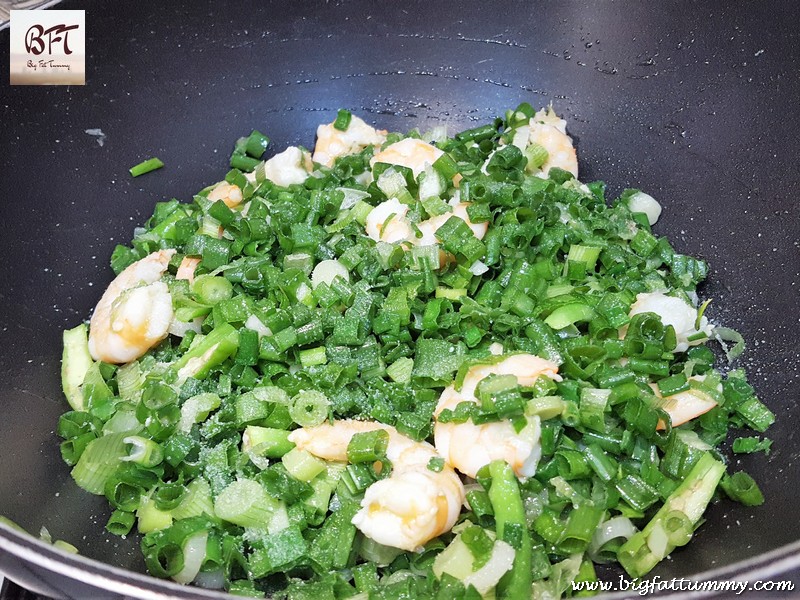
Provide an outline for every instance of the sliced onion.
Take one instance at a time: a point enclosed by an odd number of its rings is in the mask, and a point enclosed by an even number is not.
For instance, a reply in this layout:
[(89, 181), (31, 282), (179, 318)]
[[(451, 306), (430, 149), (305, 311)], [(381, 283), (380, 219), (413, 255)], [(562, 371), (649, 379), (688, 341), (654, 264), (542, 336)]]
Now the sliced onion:
[(599, 551), (610, 541), (617, 538), (623, 538), (628, 539), (635, 534), (637, 530), (629, 518), (622, 516), (618, 516), (607, 520), (600, 525), (595, 532), (588, 547), (588, 555), (593, 561), (598, 562), (600, 558)]
[(183, 546), (184, 566), (173, 578), (176, 582), (183, 584), (187, 584), (191, 582), (195, 579), (206, 556), (206, 552), (208, 535), (208, 531), (200, 531), (187, 539)]

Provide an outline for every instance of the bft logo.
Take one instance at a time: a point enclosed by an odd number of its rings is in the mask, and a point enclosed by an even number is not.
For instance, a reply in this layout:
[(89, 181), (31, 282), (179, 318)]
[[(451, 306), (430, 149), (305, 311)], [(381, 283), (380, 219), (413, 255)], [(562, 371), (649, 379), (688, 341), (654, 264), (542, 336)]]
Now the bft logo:
[(11, 10), (10, 59), (10, 84), (15, 85), (85, 85), (85, 10)]
[[(35, 55), (41, 55), (47, 49), (48, 54), (53, 54), (53, 45), (59, 43), (62, 45), (64, 54), (69, 55), (73, 53), (68, 44), (69, 31), (80, 28), (77, 24), (72, 25), (60, 24), (56, 25), (45, 30), (42, 25), (36, 24), (29, 28), (25, 37), (25, 46), (27, 52)], [(46, 39), (47, 45), (45, 45), (45, 35)]]

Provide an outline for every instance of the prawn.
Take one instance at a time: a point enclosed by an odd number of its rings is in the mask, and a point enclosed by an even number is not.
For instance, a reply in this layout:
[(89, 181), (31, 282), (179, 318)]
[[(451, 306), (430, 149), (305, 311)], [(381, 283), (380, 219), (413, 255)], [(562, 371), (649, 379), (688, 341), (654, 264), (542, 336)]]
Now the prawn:
[(137, 359), (167, 336), (173, 319), (172, 299), (167, 285), (160, 280), (176, 250), (170, 249), (157, 251), (130, 265), (115, 278), (106, 290), (95, 308), (90, 323), (88, 343), (90, 354), (94, 360), (112, 363), (127, 363)]
[(196, 269), (201, 261), (201, 258), (196, 257), (184, 256), (177, 270), (176, 279), (181, 280), (187, 280), (190, 286), (193, 284)]
[(229, 208), (233, 208), (239, 205), (243, 200), (242, 190), (236, 185), (221, 181), (208, 194), (207, 199), (212, 202), (220, 200)]
[(273, 156), (264, 163), (264, 172), (266, 178), (279, 186), (286, 187), (293, 184), (302, 184), (309, 177), (309, 171), (313, 169), (311, 162), (310, 156), (299, 148), (294, 146), (291, 146), (282, 152)]
[(417, 442), (399, 433), (395, 428), (375, 422), (341, 420), (334, 423), (294, 430), (288, 437), (298, 448), (322, 459), (338, 461), (347, 461), (347, 445), (355, 434), (381, 429), (388, 432), (387, 458), (392, 462), (392, 471), (390, 476), (371, 485), (366, 491), (359, 510), (351, 522), (366, 536), (379, 543), (409, 551), (415, 551), (430, 540), (450, 530), (458, 518), (465, 496), (463, 485), (454, 470), (446, 463), (438, 473), (427, 468), (430, 459), (440, 457), (435, 448), (426, 442)]
[[(672, 427), (676, 427), (704, 414), (717, 406), (717, 402), (707, 393), (699, 389), (691, 389), (664, 397), (655, 384), (650, 384), (651, 388), (657, 397), (662, 400), (660, 406), (670, 417)], [(705, 380), (705, 375), (689, 376), (689, 381), (694, 380), (700, 382)], [(657, 429), (662, 430), (666, 428), (664, 421), (659, 419)], [(722, 393), (722, 385), (718, 384), (717, 390)]]
[(313, 161), (324, 165), (331, 168), (337, 158), (345, 155), (357, 153), (369, 146), (379, 146), (385, 142), (387, 132), (383, 130), (377, 130), (367, 124), (361, 119), (353, 115), (346, 130), (342, 131), (334, 127), (333, 123), (320, 125), (317, 129), (317, 139), (313, 155)]
[(439, 240), (435, 237), (435, 233), (450, 217), (455, 216), (461, 219), (469, 226), (476, 238), (481, 239), (485, 236), (488, 230), (488, 223), (472, 223), (469, 218), (467, 210), (471, 203), (460, 202), (452, 206), (452, 213), (448, 212), (428, 219), (417, 224), (417, 228), (422, 232), (422, 237), (411, 240), (415, 245), (422, 246), (439, 244)]
[[(417, 233), (406, 216), (410, 207), (402, 203), (397, 198), (392, 198), (376, 206), (367, 216), (365, 230), (368, 236), (376, 241), (381, 241), (389, 243), (400, 242), (407, 248), (411, 245), (418, 246), (431, 246), (440, 244), (434, 233), (451, 217), (455, 216), (464, 221), (470, 227), (477, 239), (483, 239), (488, 229), (488, 223), (471, 223), (467, 211), (468, 203), (457, 203), (451, 207), (452, 211), (435, 216), (416, 224), (416, 228), (421, 235), (417, 238)], [(444, 266), (452, 257), (442, 251), (440, 255), (440, 266)]]
[[(705, 316), (700, 317), (699, 328), (695, 328), (698, 316), (697, 309), (682, 299), (666, 295), (660, 292), (641, 293), (637, 295), (636, 299), (629, 312), (629, 317), (644, 313), (654, 313), (659, 316), (664, 326), (672, 325), (675, 331), (677, 343), (675, 352), (684, 352), (691, 346), (703, 343), (711, 334), (712, 327)], [(706, 338), (689, 341), (690, 337), (701, 332), (706, 334)], [(627, 328), (623, 328), (621, 338), (627, 333)]]
[[(519, 477), (529, 477), (534, 475), (541, 452), (540, 443), (540, 421), (538, 417), (529, 418), (526, 425), (519, 433), (508, 420), (475, 425), (470, 421), (462, 423), (442, 423), (437, 420), (434, 427), (434, 442), (436, 450), (456, 469), (465, 475), (475, 478), (479, 469), (494, 460), (503, 460), (510, 465)], [(558, 368), (554, 363), (530, 354), (513, 354), (494, 364), (477, 365), (470, 368), (465, 377), (461, 390), (457, 391), (453, 385), (446, 388), (440, 397), (435, 413), (436, 418), (445, 409), (454, 410), (460, 402), (478, 403), (475, 393), (478, 383), (490, 374), (505, 375), (514, 375), (522, 387), (530, 387), (542, 376), (559, 381)]]
[(373, 240), (390, 243), (408, 241), (413, 238), (414, 234), (409, 221), (405, 218), (409, 209), (408, 205), (402, 203), (395, 197), (379, 204), (368, 213), (365, 224), (365, 231)]
[(405, 167), (411, 169), (416, 179), (427, 165), (431, 165), (445, 153), (440, 149), (419, 139), (413, 138), (406, 138), (384, 148), (372, 157), (369, 164), (373, 167), (375, 163), (386, 163)]
[(531, 119), (529, 126), (528, 142), (540, 145), (547, 151), (548, 157), (541, 167), (542, 174), (546, 176), (551, 168), (556, 167), (566, 170), (578, 178), (578, 165), (576, 152), (571, 139), (566, 133), (566, 121), (558, 117), (553, 110), (549, 108), (538, 111)]

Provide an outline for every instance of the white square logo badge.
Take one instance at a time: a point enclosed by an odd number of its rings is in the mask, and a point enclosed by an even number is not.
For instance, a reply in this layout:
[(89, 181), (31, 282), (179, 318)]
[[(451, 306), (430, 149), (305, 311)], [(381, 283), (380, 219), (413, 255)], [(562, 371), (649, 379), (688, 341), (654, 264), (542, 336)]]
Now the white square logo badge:
[(85, 85), (85, 44), (86, 34), (84, 10), (11, 10), (10, 27), (10, 85)]

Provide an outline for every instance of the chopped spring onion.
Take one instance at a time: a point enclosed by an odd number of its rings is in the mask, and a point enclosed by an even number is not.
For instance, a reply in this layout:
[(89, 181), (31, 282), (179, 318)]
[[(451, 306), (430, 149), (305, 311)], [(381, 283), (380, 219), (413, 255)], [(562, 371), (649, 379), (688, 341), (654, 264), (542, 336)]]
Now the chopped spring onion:
[(183, 568), (171, 577), (178, 583), (187, 584), (193, 581), (197, 576), (206, 557), (206, 552), (208, 540), (208, 531), (201, 531), (187, 538), (182, 548), (184, 560)]
[(685, 545), (691, 537), (694, 526), (700, 519), (725, 471), (725, 466), (709, 453), (705, 453), (698, 461), (683, 481), (649, 522), (642, 531), (631, 537), (618, 551), (618, 559), (631, 577), (641, 577), (646, 574), (662, 560), (677, 546)]
[(165, 165), (160, 159), (154, 157), (146, 160), (129, 169), (130, 174), (134, 177), (136, 177), (161, 168)]
[(352, 116), (349, 110), (341, 109), (337, 112), (337, 116), (333, 124), (334, 128), (341, 131), (346, 131), (349, 127)]
[[(743, 337), (736, 330), (726, 327), (718, 326), (713, 329), (712, 335), (722, 346), (728, 361), (732, 361), (740, 355), (745, 350), (745, 342)], [(725, 342), (734, 342), (733, 346), (729, 347)]]
[(661, 205), (651, 196), (641, 191), (637, 191), (628, 197), (628, 207), (631, 212), (636, 213), (642, 213), (646, 215), (648, 222), (651, 226), (655, 224), (661, 215), (662, 209)]
[(223, 489), (214, 502), (214, 511), (216, 516), (231, 523), (245, 527), (264, 528), (280, 505), (279, 501), (269, 496), (264, 488), (256, 481), (248, 479), (238, 479)]
[[(147, 569), (154, 575), (254, 596), (391, 598), (560, 597), (575, 582), (595, 582), (594, 563), (619, 561), (632, 576), (643, 576), (675, 548), (688, 542), (717, 490), (751, 507), (764, 501), (756, 482), (745, 473), (725, 474), (728, 433), (746, 428), (763, 433), (776, 419), (741, 370), (721, 370), (706, 342), (716, 337), (733, 360), (745, 347), (739, 334), (708, 323), (712, 306), (698, 301), (697, 286), (712, 272), (704, 261), (685, 255), (650, 230), (662, 209), (649, 195), (629, 189), (612, 201), (603, 182), (583, 184), (570, 172), (553, 166), (556, 148), (533, 132), (540, 122), (563, 131), (564, 123), (551, 109), (537, 111), (525, 101), (502, 118), (455, 135), (373, 132), (344, 109), (324, 134), (348, 140), (349, 152), (311, 166), (307, 150), (296, 151), (301, 179), (286, 186), (271, 174), (268, 137), (256, 130), (236, 141), (228, 172), (188, 201), (160, 201), (128, 246), (117, 246), (110, 261), (115, 274), (158, 251), (175, 251), (162, 275), (174, 311), (165, 337), (124, 365), (92, 360), (87, 324), (65, 332), (61, 385), (72, 409), (58, 421), (61, 452), (79, 486), (105, 497), (114, 510), (106, 530), (127, 536), (137, 520)], [(388, 201), (378, 234), (390, 228), (409, 235), (393, 243), (377, 241), (370, 214)], [(734, 453), (769, 451), (771, 441), (760, 436), (732, 440)], [(409, 137), (403, 148), (423, 148), (427, 161), (405, 156), (395, 164), (388, 146)], [(312, 433), (312, 443), (295, 446), (293, 431), (324, 425)], [(126, 322), (112, 303), (114, 327), (130, 344)], [(419, 534), (414, 553), (374, 541), (380, 530), (382, 542), (410, 547), (406, 534)], [(394, 511), (402, 513), (403, 542), (393, 539)], [(460, 493), (461, 468), (477, 476)], [(420, 509), (430, 516), (434, 532), (411, 513)], [(513, 449), (515, 459), (495, 460), (503, 447)], [(444, 532), (444, 515), (458, 523)], [(352, 421), (379, 424), (352, 428)]]
[(160, 445), (149, 439), (138, 436), (129, 436), (123, 438), (123, 442), (130, 446), (127, 456), (121, 458), (122, 461), (128, 461), (136, 463), (146, 468), (154, 467), (163, 461), (164, 454)]
[(125, 439), (128, 436), (124, 433), (116, 433), (103, 436), (89, 443), (72, 472), (72, 476), (78, 486), (90, 493), (99, 495), (103, 494), (106, 481), (113, 476), (123, 458), (128, 455)]

